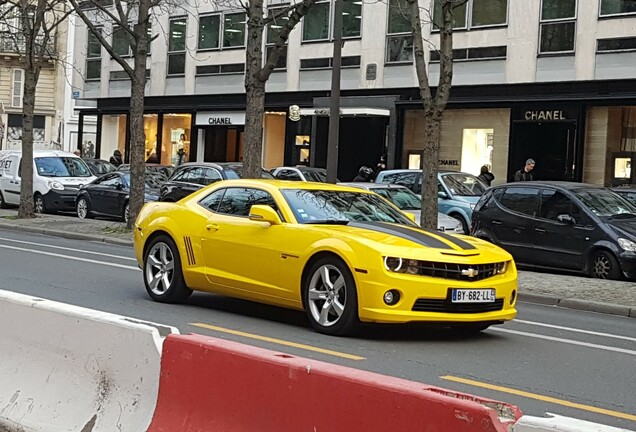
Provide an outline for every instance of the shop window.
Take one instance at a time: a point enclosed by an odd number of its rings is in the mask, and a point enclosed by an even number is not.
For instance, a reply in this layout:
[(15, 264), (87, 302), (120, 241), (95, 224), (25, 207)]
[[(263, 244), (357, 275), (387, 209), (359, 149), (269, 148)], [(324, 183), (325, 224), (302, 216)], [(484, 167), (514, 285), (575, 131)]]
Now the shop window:
[(410, 21), (409, 3), (405, 0), (389, 0), (389, 7), (386, 49), (386, 63), (401, 63), (413, 61), (413, 44), (412, 29)]
[[(87, 43), (86, 66), (86, 80), (99, 80), (101, 76), (101, 52), (102, 46), (99, 40), (95, 34), (89, 30), (87, 30)], [(98, 30), (101, 34), (101, 29), (97, 29)]]
[(243, 13), (236, 13), (232, 14), (225, 14), (224, 17), (223, 44), (222, 44), (224, 48), (238, 47), (242, 47), (245, 45), (246, 23), (246, 15)]
[(190, 160), (191, 132), (191, 125), (192, 119), (191, 114), (181, 113), (168, 113), (163, 115), (162, 130), (162, 136), (161, 159), (162, 163), (177, 166)]
[[(311, 41), (330, 40), (333, 36), (333, 28), (335, 8), (332, 1), (315, 3), (307, 15), (303, 19), (303, 41)], [(361, 36), (362, 6), (362, 0), (343, 0), (342, 27), (342, 38), (356, 38)]]
[[(454, 8), (453, 13), (453, 29), (467, 29), (480, 28), (484, 27), (505, 25), (507, 22), (507, 11), (508, 0), (468, 0), (467, 2)], [(439, 3), (433, 0), (433, 6), (434, 10), (433, 17), (433, 29), (437, 31), (442, 23), (442, 10)]]
[(540, 54), (551, 53), (570, 53), (574, 52), (575, 45), (576, 23), (576, 0), (542, 0), (540, 31)]
[(601, 0), (600, 13), (600, 17), (607, 16), (627, 14), (636, 14), (636, 0)]
[(597, 40), (597, 52), (610, 52), (629, 51), (636, 50), (636, 37), (627, 37), (625, 38), (619, 38), (601, 39)]
[[(472, 60), (484, 60), (507, 59), (507, 46), (496, 46), (494, 47), (468, 48), (460, 49), (453, 49), (453, 61)], [(440, 55), (439, 51), (431, 51), (430, 56), (430, 61), (433, 63), (440, 61)]]
[[(20, 148), (22, 140), (23, 129), (22, 128), (22, 114), (8, 114), (7, 121), (7, 139), (8, 149), (16, 148)], [(34, 148), (41, 148), (45, 142), (45, 126), (46, 118), (45, 116), (35, 115), (33, 119), (33, 136)]]
[(408, 169), (419, 169), (421, 166), (421, 154), (419, 153), (409, 153), (408, 156)]
[(12, 71), (12, 91), (11, 106), (14, 108), (22, 108), (23, 103), (24, 81), (24, 69), (14, 68)]
[(463, 129), (462, 151), (460, 171), (476, 175), (480, 175), (480, 169), (483, 165), (487, 165), (491, 170), (493, 161), (492, 159), (494, 136), (494, 129)]
[(170, 20), (168, 49), (168, 75), (183, 75), (185, 72), (186, 50), (186, 17), (172, 19)]

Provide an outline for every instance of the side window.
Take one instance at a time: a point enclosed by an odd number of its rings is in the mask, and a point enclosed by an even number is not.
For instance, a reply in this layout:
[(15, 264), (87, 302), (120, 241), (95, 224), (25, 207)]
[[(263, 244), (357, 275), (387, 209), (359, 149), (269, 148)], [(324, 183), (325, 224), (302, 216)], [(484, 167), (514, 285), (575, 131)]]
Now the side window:
[(282, 170), (275, 176), (279, 179), (284, 180), (288, 180), (297, 181), (301, 180), (299, 174), (293, 170), (285, 169), (286, 170)]
[(110, 186), (115, 187), (118, 185), (122, 184), (121, 178), (117, 175), (112, 175), (105, 178), (100, 182), (100, 185), (105, 186)]
[(206, 186), (220, 180), (222, 180), (222, 178), (220, 174), (217, 170), (209, 168), (205, 169), (204, 168), (203, 176), (201, 179), (200, 183), (205, 186)]
[(562, 193), (554, 190), (544, 189), (541, 193), (541, 200), (540, 217), (554, 221), (558, 221), (558, 216), (564, 214), (573, 216), (572, 213), (572, 204), (570, 199)]
[(503, 206), (512, 211), (532, 216), (536, 215), (537, 205), (537, 200), (539, 193), (539, 188), (523, 187), (511, 187), (506, 189), (500, 201)]
[(228, 188), (219, 206), (217, 212), (237, 216), (248, 216), (251, 206), (259, 204), (264, 205), (269, 205), (276, 209), (275, 201), (269, 193), (258, 189), (246, 188)]
[(218, 207), (227, 189), (219, 189), (206, 196), (206, 197), (199, 201), (199, 204), (205, 208), (211, 211), (216, 212), (218, 211)]
[(191, 168), (186, 168), (188, 169), (184, 169), (176, 173), (172, 179), (174, 181), (179, 181), (184, 182), (182, 181), (187, 181), (186, 178), (188, 175), (189, 171), (191, 171)]
[(185, 181), (192, 183), (201, 184), (203, 184), (204, 174), (204, 169), (200, 167), (197, 167), (190, 169), (185, 177)]

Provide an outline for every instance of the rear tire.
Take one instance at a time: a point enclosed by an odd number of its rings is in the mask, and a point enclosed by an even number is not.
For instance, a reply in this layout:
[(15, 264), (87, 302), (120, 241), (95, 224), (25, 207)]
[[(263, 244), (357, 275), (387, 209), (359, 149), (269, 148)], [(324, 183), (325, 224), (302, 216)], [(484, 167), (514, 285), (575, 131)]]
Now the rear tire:
[(126, 202), (123, 208), (122, 216), (122, 220), (127, 224), (130, 216), (129, 202)]
[(621, 279), (621, 271), (620, 266), (617, 260), (611, 252), (604, 250), (598, 250), (593, 255), (590, 264), (590, 276), (595, 278), (617, 280)]
[(144, 256), (143, 265), (143, 274), (145, 287), (149, 295), (154, 301), (165, 303), (177, 303), (186, 301), (193, 292), (187, 286), (184, 280), (179, 252), (177, 246), (171, 238), (165, 235), (159, 235), (152, 240), (148, 246)]

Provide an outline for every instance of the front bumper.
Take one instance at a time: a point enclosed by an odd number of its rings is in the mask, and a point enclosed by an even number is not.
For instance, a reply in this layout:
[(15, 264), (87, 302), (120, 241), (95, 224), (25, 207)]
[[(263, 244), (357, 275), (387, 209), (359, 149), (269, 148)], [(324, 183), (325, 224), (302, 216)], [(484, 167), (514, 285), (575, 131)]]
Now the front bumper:
[(53, 190), (53, 189), (43, 195), (44, 202), (47, 210), (54, 211), (75, 211), (75, 201), (78, 191), (79, 190)]
[(636, 280), (636, 253), (632, 252), (624, 251), (618, 255), (618, 259), (620, 266), (621, 271), (625, 278), (632, 280)]
[[(378, 272), (356, 273), (356, 280), (358, 287), (359, 319), (364, 322), (389, 323), (429, 322), (448, 323), (500, 322), (514, 319), (517, 313), (515, 306), (517, 299), (517, 273), (515, 267), (512, 263), (504, 274), (473, 282), (447, 279), (425, 276), (394, 273), (384, 270)], [(450, 298), (452, 288), (471, 289), (495, 288), (496, 303), (453, 303)], [(400, 300), (394, 305), (386, 305), (383, 300), (384, 293), (391, 289), (397, 290), (400, 294)]]

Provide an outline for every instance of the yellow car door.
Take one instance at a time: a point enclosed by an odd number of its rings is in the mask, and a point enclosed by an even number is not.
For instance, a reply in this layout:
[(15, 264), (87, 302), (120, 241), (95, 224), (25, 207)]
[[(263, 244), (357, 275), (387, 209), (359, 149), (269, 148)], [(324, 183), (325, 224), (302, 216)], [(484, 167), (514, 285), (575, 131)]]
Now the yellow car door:
[(279, 270), (281, 259), (281, 243), (284, 237), (284, 225), (272, 225), (268, 223), (250, 220), (248, 216), (251, 206), (257, 204), (275, 205), (274, 200), (268, 192), (253, 188), (227, 188), (216, 210), (208, 219), (202, 234), (202, 241), (206, 267), (206, 275), (210, 283), (221, 286), (239, 296), (267, 302), (267, 298), (284, 296), (284, 291), (279, 288)]

